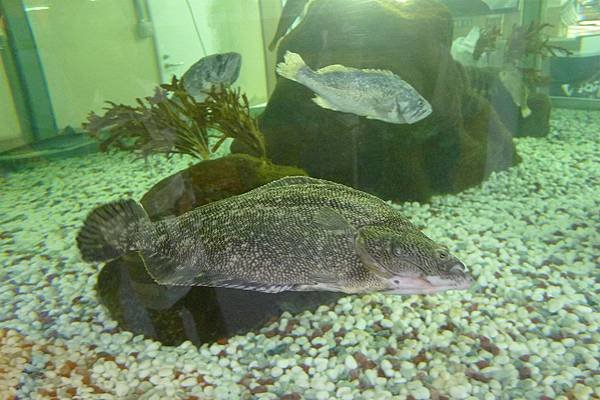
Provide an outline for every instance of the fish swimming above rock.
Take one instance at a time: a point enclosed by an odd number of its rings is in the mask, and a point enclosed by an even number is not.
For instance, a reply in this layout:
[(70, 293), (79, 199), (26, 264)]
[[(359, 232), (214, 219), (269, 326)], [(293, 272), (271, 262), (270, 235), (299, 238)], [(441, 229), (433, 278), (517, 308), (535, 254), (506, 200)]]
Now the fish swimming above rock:
[(312, 100), (323, 108), (364, 116), (369, 119), (375, 119), (397, 124), (412, 124), (425, 118), (431, 114), (432, 108), (429, 102), (415, 89), (408, 83), (390, 71), (370, 69), (360, 69), (348, 67), (341, 65), (330, 65), (314, 71), (306, 65), (300, 55), (288, 51), (284, 56), (284, 61), (277, 65), (277, 73), (286, 78), (297, 82), (312, 90), (317, 96)]
[(202, 58), (191, 66), (182, 76), (183, 85), (189, 95), (190, 95), (200, 102), (204, 100), (212, 89), (220, 87), (220, 85), (227, 87), (234, 83), (239, 77), (241, 65), (241, 54), (234, 52), (214, 54)]
[(381, 292), (395, 294), (429, 294), (452, 289), (467, 289), (472, 281), (463, 264), (444, 247), (435, 243), (391, 206), (377, 197), (340, 184), (318, 179), (298, 176), (282, 178), (245, 193), (202, 206), (180, 216), (151, 222), (140, 204), (132, 200), (119, 201), (101, 206), (90, 213), (76, 239), (83, 259), (87, 261), (106, 261), (134, 251), (139, 253), (150, 276), (159, 284), (168, 285), (225, 287), (267, 292), (323, 290), (350, 293)]

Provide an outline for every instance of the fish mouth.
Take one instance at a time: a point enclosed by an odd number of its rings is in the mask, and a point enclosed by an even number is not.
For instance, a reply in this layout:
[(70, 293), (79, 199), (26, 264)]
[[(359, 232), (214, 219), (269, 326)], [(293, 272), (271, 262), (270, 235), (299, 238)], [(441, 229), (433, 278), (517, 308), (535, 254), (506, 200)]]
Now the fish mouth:
[(432, 294), (452, 290), (464, 290), (469, 288), (474, 281), (467, 275), (456, 276), (452, 276), (423, 276), (401, 277), (394, 277), (392, 280), (392, 288), (385, 291), (385, 293), (394, 294), (403, 294), (407, 295), (414, 294)]

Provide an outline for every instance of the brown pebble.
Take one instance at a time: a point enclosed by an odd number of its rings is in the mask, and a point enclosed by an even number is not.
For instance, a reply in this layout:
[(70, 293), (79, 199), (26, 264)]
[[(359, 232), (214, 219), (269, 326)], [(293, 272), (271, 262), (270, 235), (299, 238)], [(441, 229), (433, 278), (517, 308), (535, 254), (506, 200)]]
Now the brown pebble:
[(322, 330), (318, 329), (316, 329), (309, 337), (310, 340), (312, 340), (318, 337), (321, 337), (323, 333)]
[(269, 331), (263, 334), (268, 338), (271, 338), (277, 335), (277, 332), (273, 331)]
[(198, 375), (197, 378), (197, 383), (202, 385), (203, 383), (204, 385), (205, 381), (203, 377), (203, 375)]
[(220, 345), (224, 345), (228, 343), (228, 339), (226, 338), (221, 338), (217, 339), (216, 343)]
[(332, 329), (333, 324), (326, 324), (321, 327), (321, 330), (325, 333)]
[(480, 336), (480, 344), (482, 348), (483, 349), (489, 352), (495, 356), (499, 355), (500, 351), (500, 348), (498, 347), (490, 341), (490, 339), (484, 336)]
[(520, 360), (524, 362), (528, 362), (530, 358), (530, 355), (526, 354), (528, 355), (523, 355), (519, 357), (519, 361)]
[(86, 372), (85, 374), (82, 374), (82, 383), (87, 386), (90, 385), (91, 380), (89, 375), (90, 374)]
[(302, 399), (301, 395), (295, 392), (293, 393), (285, 394), (280, 397), (280, 400), (300, 400)]
[(531, 372), (530, 368), (526, 367), (527, 366), (523, 366), (518, 368), (519, 375), (519, 379), (526, 379), (531, 378)]
[(397, 354), (397, 349), (392, 347), (387, 347), (385, 351), (385, 354), (393, 356)]
[(274, 381), (274, 379), (270, 378), (261, 378), (257, 380), (257, 383), (261, 385), (273, 385)]
[(358, 369), (353, 369), (355, 370), (350, 371), (349, 375), (352, 381), (353, 380), (357, 380), (359, 378), (360, 374)]
[(470, 312), (473, 312), (478, 310), (478, 304), (473, 303), (466, 309)]
[(539, 400), (552, 400), (554, 399), (548, 396), (543, 395), (539, 397)]
[(490, 362), (486, 360), (482, 360), (475, 363), (479, 369), (483, 369), (489, 366), (490, 364)]
[(98, 353), (97, 354), (98, 358), (101, 358), (105, 360), (106, 361), (115, 361), (115, 356), (112, 355), (108, 353), (104, 352), (100, 352)]
[(262, 385), (255, 387), (249, 391), (253, 394), (264, 393), (268, 391), (267, 387), (263, 385)]
[(199, 397), (192, 395), (191, 395), (187, 397), (186, 400), (199, 400)]
[(359, 366), (364, 369), (370, 369), (375, 368), (376, 364), (372, 361), (367, 358), (361, 351), (354, 353), (354, 357), (356, 360)]
[(415, 366), (422, 362), (426, 362), (427, 360), (426, 352), (425, 350), (421, 350), (418, 354), (418, 355), (413, 358), (412, 361)]
[(466, 376), (472, 379), (476, 380), (480, 382), (486, 383), (492, 380), (491, 379), (491, 378), (486, 376), (483, 374), (477, 371), (470, 369), (465, 372)]
[(446, 324), (441, 326), (440, 329), (443, 330), (447, 330), (453, 332), (456, 330), (456, 325), (451, 322), (447, 322)]
[(75, 362), (68, 360), (64, 365), (60, 367), (59, 371), (57, 373), (62, 376), (65, 377), (69, 377), (74, 369), (78, 366)]
[(94, 390), (94, 393), (100, 394), (105, 393), (103, 389), (98, 386), (94, 384), (91, 384), (88, 386)]
[(416, 400), (416, 398), (412, 395), (408, 395), (406, 398), (406, 400)]
[(66, 391), (67, 394), (72, 397), (76, 396), (77, 392), (77, 389), (72, 387), (70, 389), (69, 387)]

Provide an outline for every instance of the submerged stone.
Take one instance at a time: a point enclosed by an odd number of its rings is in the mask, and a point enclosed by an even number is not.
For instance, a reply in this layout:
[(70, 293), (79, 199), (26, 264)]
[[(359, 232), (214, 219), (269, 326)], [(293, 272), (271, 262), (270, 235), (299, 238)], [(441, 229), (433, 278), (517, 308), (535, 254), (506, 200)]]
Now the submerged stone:
[(224, 288), (200, 287), (187, 288), (158, 285), (151, 280), (138, 256), (128, 256), (111, 262), (105, 265), (98, 277), (97, 291), (102, 302), (108, 309), (112, 318), (118, 322), (120, 328), (158, 340), (166, 345), (177, 345), (187, 340), (197, 345), (212, 342), (235, 335), (256, 331), (284, 312), (297, 313), (307, 310), (315, 311), (322, 304), (332, 304), (345, 294), (330, 292), (284, 292), (275, 294)]

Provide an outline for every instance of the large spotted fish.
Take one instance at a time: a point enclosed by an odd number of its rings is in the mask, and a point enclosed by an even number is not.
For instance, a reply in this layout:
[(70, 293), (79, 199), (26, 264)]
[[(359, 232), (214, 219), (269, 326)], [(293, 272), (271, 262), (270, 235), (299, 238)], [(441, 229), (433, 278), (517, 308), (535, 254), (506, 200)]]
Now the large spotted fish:
[(413, 124), (425, 118), (431, 114), (432, 108), (430, 104), (415, 88), (395, 74), (386, 70), (360, 69), (339, 65), (330, 65), (319, 69), (315, 71), (305, 64), (300, 55), (288, 51), (284, 56), (284, 61), (277, 65), (277, 73), (286, 78), (297, 82), (312, 90), (317, 95), (312, 100), (322, 108), (364, 116), (369, 119), (376, 119), (397, 124)]
[(452, 289), (465, 289), (470, 285), (471, 279), (462, 263), (444, 248), (431, 240), (390, 205), (376, 197), (343, 185), (307, 177), (286, 177), (246, 193), (202, 206), (180, 216), (152, 222), (138, 203), (130, 199), (104, 205), (91, 212), (76, 239), (84, 261), (102, 261), (118, 257), (128, 252), (139, 252), (149, 273), (157, 283), (167, 285), (228, 287), (269, 292), (313, 290), (339, 291), (349, 293), (381, 292), (399, 294), (426, 294)]

